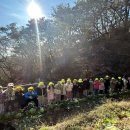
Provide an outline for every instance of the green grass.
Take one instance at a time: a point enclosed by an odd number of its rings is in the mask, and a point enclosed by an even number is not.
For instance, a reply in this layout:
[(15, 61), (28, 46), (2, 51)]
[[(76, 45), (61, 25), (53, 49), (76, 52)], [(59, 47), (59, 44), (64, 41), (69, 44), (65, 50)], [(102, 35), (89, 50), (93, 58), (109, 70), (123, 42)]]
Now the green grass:
[(45, 125), (42, 129), (42, 126), (40, 130), (45, 130), (43, 129), (50, 130), (130, 130), (130, 101), (125, 101), (117, 102), (108, 100), (105, 104), (102, 105), (97, 107), (93, 110), (89, 112), (85, 111), (78, 114), (79, 115), (74, 115), (66, 118), (62, 121), (53, 126), (45, 127)]
[(92, 97), (84, 98), (73, 101), (64, 101), (58, 104), (53, 104), (43, 109), (39, 110), (32, 109), (32, 110), (25, 113), (19, 111), (19, 113), (10, 113), (0, 116), (0, 120), (4, 122), (6, 122), (10, 121), (17, 129), (18, 130), (70, 130), (130, 130), (130, 123), (129, 125), (130, 119), (130, 102), (129, 98), (130, 96), (130, 92), (120, 94), (118, 97), (115, 95), (113, 95), (108, 98), (102, 95), (100, 95), (97, 97)]

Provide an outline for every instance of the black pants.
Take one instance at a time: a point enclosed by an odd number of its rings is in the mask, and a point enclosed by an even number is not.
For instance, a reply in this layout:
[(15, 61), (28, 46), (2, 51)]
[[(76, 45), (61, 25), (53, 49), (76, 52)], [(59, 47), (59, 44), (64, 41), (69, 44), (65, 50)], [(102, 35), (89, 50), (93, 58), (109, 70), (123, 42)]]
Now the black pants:
[(77, 91), (73, 91), (73, 98), (76, 98), (77, 96)]
[(27, 106), (29, 102), (34, 102), (37, 108), (38, 106), (38, 99), (36, 98), (32, 98), (34, 99), (26, 99), (25, 103), (23, 107), (26, 107)]
[(65, 100), (65, 96), (63, 95), (61, 95), (61, 100)]
[(105, 94), (108, 98), (109, 94), (109, 89), (106, 88), (105, 90)]
[(83, 96), (83, 90), (81, 89), (79, 89), (79, 98), (82, 98)]
[(100, 90), (99, 93), (102, 94), (105, 92), (102, 90)]

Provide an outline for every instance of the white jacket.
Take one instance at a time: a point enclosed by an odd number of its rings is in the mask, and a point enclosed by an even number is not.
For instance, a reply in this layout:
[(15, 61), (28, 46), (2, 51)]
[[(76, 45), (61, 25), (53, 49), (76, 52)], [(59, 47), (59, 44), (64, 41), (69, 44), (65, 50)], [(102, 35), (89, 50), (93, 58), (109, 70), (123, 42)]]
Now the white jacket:
[(59, 94), (60, 96), (61, 92), (61, 85), (57, 84), (54, 86), (54, 92), (55, 94)]
[(61, 95), (66, 95), (66, 86), (67, 85), (63, 84), (61, 86)]
[(70, 91), (68, 92), (72, 91), (73, 87), (73, 84), (71, 83), (68, 84), (68, 83), (65, 84), (66, 90), (66, 91)]

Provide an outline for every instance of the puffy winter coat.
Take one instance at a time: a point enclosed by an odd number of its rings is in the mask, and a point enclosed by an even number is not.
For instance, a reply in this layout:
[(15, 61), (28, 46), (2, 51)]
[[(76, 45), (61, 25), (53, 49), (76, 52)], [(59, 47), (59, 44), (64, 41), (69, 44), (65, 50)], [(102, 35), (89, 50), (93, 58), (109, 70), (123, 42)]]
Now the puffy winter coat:
[(99, 86), (99, 90), (104, 90), (104, 82), (100, 82)]
[(47, 89), (45, 85), (43, 88), (39, 87), (36, 88), (36, 93), (37, 91), (38, 96), (42, 96), (42, 95), (46, 96), (47, 94)]
[(56, 84), (54, 87), (54, 93), (57, 94), (61, 94), (61, 87), (63, 87), (59, 84)]
[(110, 85), (110, 80), (109, 79), (105, 79), (104, 86), (105, 84), (105, 89), (109, 89)]
[(85, 80), (83, 82), (83, 89), (85, 90), (90, 88), (90, 84), (89, 79)]
[(94, 89), (99, 89), (100, 82), (98, 81), (94, 81)]
[(25, 99), (30, 99), (37, 98), (37, 92), (35, 91), (31, 91), (33, 92), (29, 92), (25, 93), (24, 97), (25, 95)]
[(68, 92), (72, 91), (73, 87), (73, 84), (71, 83), (66, 83), (65, 87), (66, 85), (66, 91), (70, 91)]

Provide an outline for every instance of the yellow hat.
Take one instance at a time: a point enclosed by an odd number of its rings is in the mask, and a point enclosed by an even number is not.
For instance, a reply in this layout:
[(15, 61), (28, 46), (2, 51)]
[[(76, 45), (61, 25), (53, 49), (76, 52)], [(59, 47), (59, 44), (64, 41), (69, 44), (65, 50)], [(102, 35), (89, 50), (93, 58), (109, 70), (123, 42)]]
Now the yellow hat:
[(119, 80), (121, 80), (121, 77), (118, 77)]
[(44, 84), (44, 82), (39, 82), (38, 87), (45, 85)]
[(110, 79), (115, 80), (115, 78), (113, 77)]
[(103, 79), (104, 78), (100, 78), (101, 82)]
[(78, 83), (83, 83), (83, 81), (84, 80), (80, 79), (79, 78)]
[(15, 91), (23, 91), (24, 89), (20, 86), (16, 86)]
[(69, 78), (68, 77), (67, 82), (71, 82), (71, 79)]
[(62, 79), (61, 82), (64, 83), (65, 83), (65, 79)]
[(59, 81), (56, 83), (63, 84), (61, 83), (63, 82)]
[(74, 79), (73, 82), (77, 82), (77, 79)]
[(33, 90), (35, 89), (31, 86), (31, 87), (28, 88), (28, 91)]
[(48, 86), (54, 85), (54, 83), (53, 82), (49, 82)]
[(96, 78), (95, 78), (96, 81), (100, 79)]

